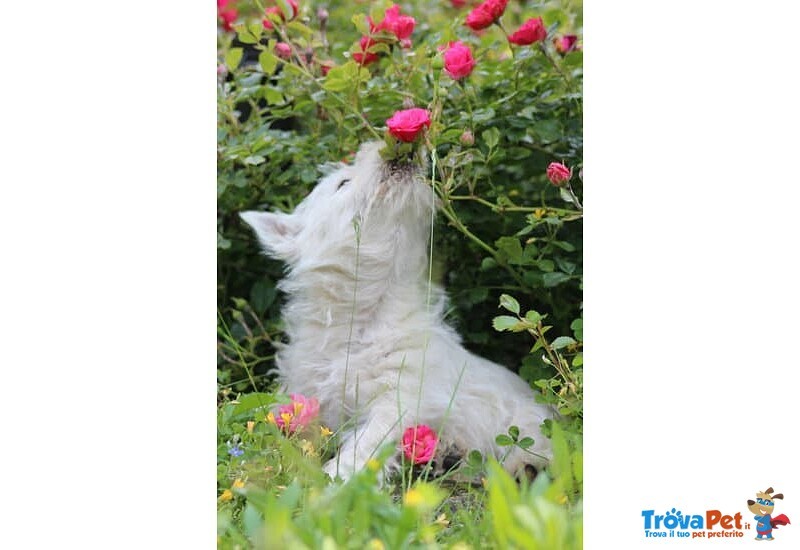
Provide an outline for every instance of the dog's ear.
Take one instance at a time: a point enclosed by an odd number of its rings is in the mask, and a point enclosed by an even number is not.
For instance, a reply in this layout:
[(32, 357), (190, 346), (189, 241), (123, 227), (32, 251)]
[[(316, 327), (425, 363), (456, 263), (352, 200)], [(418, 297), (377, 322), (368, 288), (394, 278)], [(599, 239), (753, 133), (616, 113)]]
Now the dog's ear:
[(293, 255), (295, 248), (294, 240), (300, 229), (300, 225), (295, 217), (290, 214), (250, 211), (239, 213), (242, 220), (252, 227), (265, 250), (268, 254), (278, 259), (289, 260)]

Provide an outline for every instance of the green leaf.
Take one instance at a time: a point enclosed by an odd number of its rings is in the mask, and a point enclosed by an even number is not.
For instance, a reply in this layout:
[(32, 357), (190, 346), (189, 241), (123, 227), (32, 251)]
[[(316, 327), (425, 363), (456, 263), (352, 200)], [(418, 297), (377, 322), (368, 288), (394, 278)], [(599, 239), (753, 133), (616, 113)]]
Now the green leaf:
[(277, 292), (275, 285), (268, 281), (263, 279), (261, 279), (252, 286), (250, 296), (250, 302), (255, 312), (262, 316), (269, 306), (274, 302)]
[(551, 347), (556, 350), (562, 349), (577, 342), (573, 338), (566, 336), (559, 336), (551, 343)]
[(509, 446), (514, 444), (514, 442), (512, 438), (507, 435), (503, 434), (499, 434), (496, 438), (496, 444), (499, 446)]
[(493, 319), (493, 328), (498, 331), (512, 330), (513, 331), (519, 327), (520, 323), (518, 318), (510, 316), (502, 315), (503, 316), (498, 316)]
[(290, 21), (286, 26), (288, 30), (294, 31), (304, 35), (306, 38), (310, 37), (314, 34), (313, 30), (298, 21)]
[(483, 271), (487, 271), (497, 266), (497, 263), (495, 259), (491, 257), (487, 257), (482, 260), (480, 268)]
[(498, 239), (495, 243), (497, 247), (506, 257), (510, 263), (519, 263), (522, 258), (523, 251), (519, 238), (506, 236)]
[(489, 150), (492, 150), (498, 145), (500, 137), (500, 130), (495, 127), (490, 128), (490, 129), (483, 131), (481, 135)]
[(273, 51), (265, 50), (259, 54), (258, 60), (264, 73), (268, 75), (274, 74), (278, 64), (278, 58), (271, 52)]
[(511, 296), (503, 293), (500, 297), (500, 306), (518, 315), (520, 311), (520, 306), (517, 300)]
[(529, 310), (525, 316), (526, 320), (530, 322), (531, 324), (535, 325), (544, 318), (541, 314), (534, 310)]
[(545, 273), (543, 277), (544, 285), (547, 288), (551, 288), (569, 280), (570, 280), (570, 276), (564, 273), (560, 272), (553, 272), (551, 273)]
[(366, 14), (362, 13), (358, 13), (352, 16), (351, 21), (355, 26), (359, 34), (363, 36), (369, 35), (369, 25)]
[(572, 361), (572, 366), (575, 367), (581, 367), (583, 364), (583, 358), (582, 353), (577, 353), (579, 354), (576, 354)]
[(513, 441), (517, 441), (519, 436), (519, 430), (518, 426), (514, 425), (513, 425), (509, 427), (508, 432), (509, 436), (511, 437)]
[(259, 409), (265, 409), (272, 405), (276, 400), (273, 394), (263, 393), (252, 393), (241, 396), (237, 403), (233, 410), (233, 415), (237, 415)]
[(583, 322), (582, 318), (578, 318), (573, 321), (570, 325), (571, 330), (572, 329), (576, 339), (583, 340), (582, 330), (583, 326)]
[(271, 86), (264, 86), (263, 93), (264, 97), (269, 105), (279, 105), (284, 103), (285, 99), (282, 92), (278, 90)]
[(266, 159), (260, 155), (252, 155), (245, 158), (242, 162), (247, 165), (258, 165), (264, 163)]
[(516, 444), (520, 447), (524, 449), (527, 449), (534, 445), (535, 441), (533, 438), (529, 437), (525, 437)]
[(225, 64), (230, 71), (234, 70), (238, 67), (240, 62), (243, 55), (243, 48), (232, 48), (225, 54)]

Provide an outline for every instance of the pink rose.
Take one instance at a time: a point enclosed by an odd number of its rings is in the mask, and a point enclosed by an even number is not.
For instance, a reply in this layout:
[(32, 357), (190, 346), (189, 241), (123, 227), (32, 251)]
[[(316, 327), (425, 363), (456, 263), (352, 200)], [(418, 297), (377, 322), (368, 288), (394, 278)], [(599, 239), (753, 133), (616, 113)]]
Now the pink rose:
[(307, 398), (301, 394), (290, 394), (291, 403), (289, 404), (280, 406), (275, 417), (275, 422), (279, 428), (283, 429), (289, 433), (293, 433), (306, 427), (316, 418), (319, 412), (319, 404), (316, 398)]
[(444, 54), (444, 67), (446, 72), (455, 80), (461, 79), (469, 75), (472, 71), (476, 63), (469, 46), (460, 41), (450, 43), (448, 48)]
[(233, 29), (232, 25), (238, 16), (237, 10), (233, 7), (229, 8), (227, 6), (230, 2), (230, 0), (217, 0), (218, 14), (218, 18), (221, 20), (224, 30), (229, 31)]
[(570, 180), (573, 172), (562, 163), (553, 162), (548, 165), (546, 172), (548, 177), (552, 184), (559, 187)]
[(406, 142), (413, 142), (421, 131), (426, 127), (430, 126), (431, 122), (428, 110), (417, 108), (412, 108), (395, 112), (393, 116), (386, 121), (387, 126), (390, 134), (401, 141)]
[(465, 25), (476, 31), (487, 28), (493, 24), (494, 18), (486, 11), (482, 9), (482, 4), (481, 4), (470, 12), (467, 16), (465, 21)]
[(402, 447), (405, 457), (415, 464), (419, 464), (428, 463), (433, 458), (438, 440), (436, 434), (431, 428), (426, 425), (417, 425), (417, 426), (405, 429), (402, 439)]
[(409, 38), (415, 27), (416, 21), (412, 16), (400, 15), (400, 6), (394, 4), (385, 11), (383, 20), (377, 24), (373, 22), (371, 18), (368, 18), (370, 26), (370, 34), (375, 34), (381, 31), (386, 31), (395, 35), (399, 41), (405, 40)]
[(274, 51), (275, 55), (280, 58), (285, 60), (289, 60), (291, 58), (292, 52), (291, 46), (287, 43), (283, 42), (278, 42), (275, 46)]
[(358, 63), (363, 66), (368, 65), (380, 59), (377, 53), (367, 52), (368, 48), (377, 43), (376, 41), (367, 36), (363, 36), (359, 41), (360, 51), (354, 52), (351, 57)]
[(482, 9), (492, 16), (494, 21), (495, 20), (499, 19), (503, 14), (505, 10), (509, 0), (486, 0), (477, 7), (482, 7)]
[(564, 36), (554, 39), (554, 43), (557, 51), (561, 54), (565, 54), (576, 49), (577, 49), (577, 35), (564, 35)]
[(528, 45), (538, 41), (543, 40), (547, 35), (542, 18), (538, 17), (527, 20), (519, 29), (508, 37), (509, 42), (519, 45)]

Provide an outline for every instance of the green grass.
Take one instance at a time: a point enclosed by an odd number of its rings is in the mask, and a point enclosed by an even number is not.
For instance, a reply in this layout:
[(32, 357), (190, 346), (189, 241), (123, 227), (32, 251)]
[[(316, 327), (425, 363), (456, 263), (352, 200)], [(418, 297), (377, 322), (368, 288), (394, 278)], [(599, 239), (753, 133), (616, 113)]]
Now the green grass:
[(494, 459), (477, 463), (469, 459), (466, 472), (479, 483), (458, 482), (446, 476), (429, 480), (408, 470), (381, 486), (377, 477), (383, 461), (397, 449), (388, 444), (377, 459), (345, 483), (332, 483), (321, 470), (321, 463), (332, 454), (336, 435), (326, 435), (319, 425), (288, 436), (266, 420), (266, 414), (282, 397), (271, 393), (246, 394), (218, 406), (218, 547), (224, 549), (251, 549), (476, 548), (577, 549), (582, 547), (582, 457), (579, 434), (566, 432), (554, 423), (551, 428), (555, 456), (548, 469), (531, 482), (517, 483)]

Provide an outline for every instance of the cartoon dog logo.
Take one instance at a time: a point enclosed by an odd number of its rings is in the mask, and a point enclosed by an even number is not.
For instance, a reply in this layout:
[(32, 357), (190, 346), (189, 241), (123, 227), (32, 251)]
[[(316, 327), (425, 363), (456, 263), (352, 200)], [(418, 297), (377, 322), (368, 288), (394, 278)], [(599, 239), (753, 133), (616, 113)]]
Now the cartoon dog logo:
[(791, 523), (787, 515), (781, 514), (773, 518), (771, 515), (774, 509), (774, 500), (784, 498), (783, 493), (773, 494), (773, 488), (771, 487), (765, 491), (756, 493), (757, 501), (747, 500), (748, 508), (755, 515), (754, 518), (757, 522), (756, 528), (757, 534), (756, 540), (774, 540), (772, 534), (772, 530)]

